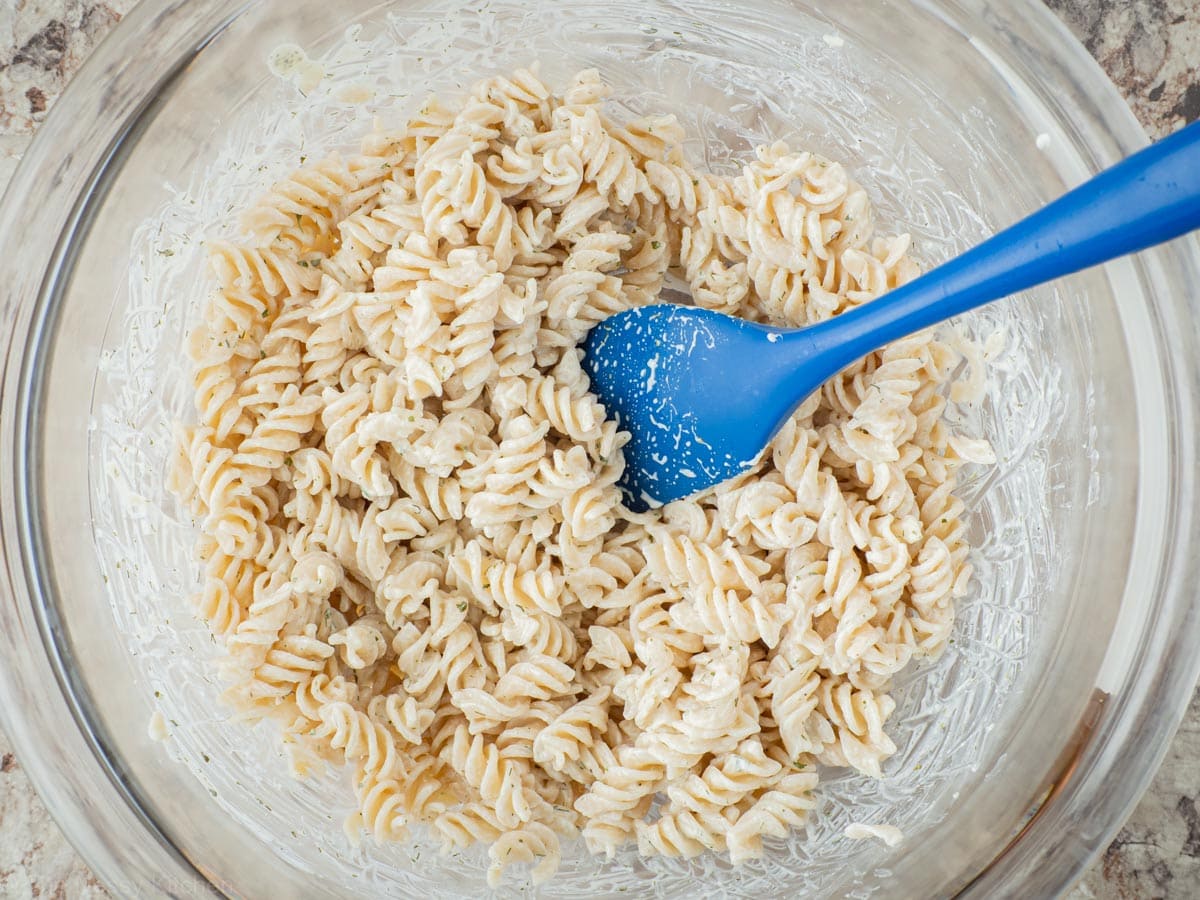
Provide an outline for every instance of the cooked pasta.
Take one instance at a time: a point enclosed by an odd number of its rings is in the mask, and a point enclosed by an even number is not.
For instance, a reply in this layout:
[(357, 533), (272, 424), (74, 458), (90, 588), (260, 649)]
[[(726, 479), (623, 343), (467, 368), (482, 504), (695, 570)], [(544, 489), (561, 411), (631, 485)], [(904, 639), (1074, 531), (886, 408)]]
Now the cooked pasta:
[(943, 418), (959, 356), (928, 331), (895, 343), (851, 366), (803, 404), (749, 473), (697, 496), (636, 516), (620, 503), (624, 434), (591, 392), (576, 345), (594, 322), (656, 298), (668, 277), (686, 281), (695, 303), (786, 326), (814, 323), (866, 302), (915, 275), (907, 237), (876, 237), (867, 193), (837, 163), (774, 143), (728, 178), (694, 170), (673, 116), (613, 121), (599, 74), (583, 71), (557, 96), (530, 70), (479, 82), (457, 106), (429, 100), (404, 127), (367, 136), (358, 154), (333, 155), (300, 168), (242, 214), (243, 238), (208, 245), (216, 290), (191, 340), (197, 422), (182, 426), (171, 487), (192, 510), (201, 531), (198, 612), (225, 643), (228, 698), (246, 717), (279, 721), (298, 775), (324, 760), (353, 768), (359, 809), (346, 826), (389, 842), (427, 826), (450, 848), (489, 843), (493, 885), (510, 863), (530, 863), (535, 884), (554, 874), (564, 838), (580, 831), (591, 851), (610, 854), (630, 842), (645, 856), (727, 852), (734, 863), (763, 854), (762, 840), (804, 825), (822, 766), (848, 766), (878, 778), (895, 745), (887, 732), (891, 679), (915, 657), (936, 653), (948, 639), (971, 573), (957, 470), (992, 460), (987, 442), (955, 433)]

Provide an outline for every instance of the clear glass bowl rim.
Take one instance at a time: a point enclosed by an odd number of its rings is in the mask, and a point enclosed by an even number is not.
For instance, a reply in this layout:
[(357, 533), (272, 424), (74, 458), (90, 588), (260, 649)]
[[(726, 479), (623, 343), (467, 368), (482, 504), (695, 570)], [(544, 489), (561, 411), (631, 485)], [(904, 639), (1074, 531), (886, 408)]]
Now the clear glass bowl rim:
[[(0, 509), (0, 647), (0, 722), (54, 819), (97, 874), (121, 895), (158, 896), (220, 891), (204, 875), (203, 861), (186, 859), (146, 814), (90, 722), (79, 685), (73, 683), (68, 650), (56, 638), (54, 575), (42, 566), (36, 486), (39, 377), (49, 363), (55, 306), (70, 272), (74, 236), (86, 230), (89, 205), (103, 188), (105, 168), (136, 138), (139, 118), (213, 35), (251, 4), (245, 0), (143, 0), (102, 43), (56, 103), (12, 181), (0, 210), (0, 232), (10, 250), (0, 262), (6, 293), (0, 312), (6, 337), (0, 412), (0, 476), (9, 487)], [(1112, 838), (1152, 778), (1186, 709), (1200, 671), (1200, 614), (1193, 597), (1200, 563), (1188, 552), (1200, 536), (1192, 510), (1195, 493), (1194, 426), (1200, 355), (1174, 353), (1165, 373), (1173, 417), (1171, 540), (1164, 547), (1153, 624), (1141, 635), (1129, 677), (1094, 709), (1094, 719), (1083, 724), (1078, 745), (1021, 833), (999, 848), (991, 864), (964, 884), (959, 896), (1024, 895), (1049, 896), (1063, 891)], [(1093, 172), (1142, 147), (1147, 138), (1115, 88), (1085, 49), (1040, 0), (989, 4), (983, 0), (956, 0), (938, 12), (966, 38), (983, 33), (1003, 46), (1005, 57), (995, 62), (1033, 74), (1049, 105), (1063, 116)], [(1170, 286), (1200, 285), (1200, 243), (1190, 237), (1146, 255), (1156, 297), (1171, 297)], [(1194, 333), (1176, 336), (1174, 348), (1198, 346)], [(1178, 302), (1199, 313), (1196, 295), (1185, 290)], [(1067, 832), (1074, 836), (1071, 852), (1055, 852)]]

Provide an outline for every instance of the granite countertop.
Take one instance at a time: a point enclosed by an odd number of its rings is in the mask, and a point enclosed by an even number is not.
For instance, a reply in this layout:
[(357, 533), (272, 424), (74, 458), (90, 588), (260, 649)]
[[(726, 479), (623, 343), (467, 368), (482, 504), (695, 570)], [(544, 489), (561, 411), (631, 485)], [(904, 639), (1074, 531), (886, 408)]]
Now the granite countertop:
[[(1200, 0), (1047, 0), (1105, 68), (1151, 136), (1161, 136), (1200, 116)], [(1200, 691), (1152, 785), (1120, 833), (1068, 897), (1072, 899), (1200, 898)], [(135, 4), (136, 0), (0, 0), (0, 187), (6, 184), (30, 139), (62, 88), (98, 41)], [(37, 798), (4, 736), (0, 733), (0, 898), (106, 898), (110, 896), (70, 847)]]

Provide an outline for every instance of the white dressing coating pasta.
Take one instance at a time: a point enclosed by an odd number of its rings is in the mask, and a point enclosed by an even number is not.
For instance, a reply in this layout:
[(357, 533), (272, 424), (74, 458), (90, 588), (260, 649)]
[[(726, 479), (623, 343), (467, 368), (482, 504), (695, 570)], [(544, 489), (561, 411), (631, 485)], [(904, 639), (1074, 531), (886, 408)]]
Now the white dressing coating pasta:
[(813, 805), (819, 765), (848, 766), (877, 777), (895, 746), (887, 734), (890, 680), (915, 657), (936, 653), (946, 641), (971, 572), (956, 474), (964, 464), (992, 461), (987, 442), (951, 432), (942, 417), (959, 354), (926, 332), (888, 346), (840, 374), (801, 407), (751, 473), (643, 516), (627, 512), (616, 487), (626, 438), (588, 389), (576, 345), (595, 321), (655, 298), (671, 271), (686, 281), (697, 304), (784, 326), (816, 322), (867, 301), (915, 276), (906, 237), (876, 238), (868, 195), (835, 163), (775, 143), (730, 178), (695, 171), (683, 156), (682, 131), (670, 115), (617, 123), (604, 113), (606, 87), (593, 70), (581, 73), (557, 96), (530, 71), (481, 81), (454, 107), (430, 98), (404, 128), (368, 135), (359, 154), (308, 163), (245, 212), (243, 241), (209, 244), (216, 290), (191, 340), (198, 421), (181, 427), (171, 485), (197, 517), (204, 577), (196, 608), (227, 645), (228, 697), (246, 717), (279, 721), (302, 773), (317, 759), (352, 766), (360, 810), (347, 826), (386, 842), (426, 822), (449, 848), (489, 842), (493, 883), (508, 863), (532, 862), (535, 882), (554, 874), (561, 835), (580, 831), (592, 852), (611, 854), (627, 841), (649, 856), (727, 851), (735, 863), (762, 854), (762, 840), (801, 825)]

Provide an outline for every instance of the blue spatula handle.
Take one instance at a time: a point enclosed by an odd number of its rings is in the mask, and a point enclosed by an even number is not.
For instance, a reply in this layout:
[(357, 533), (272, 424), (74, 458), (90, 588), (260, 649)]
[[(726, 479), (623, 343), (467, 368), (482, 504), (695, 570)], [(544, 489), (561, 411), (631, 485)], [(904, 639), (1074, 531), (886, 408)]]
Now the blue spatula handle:
[(845, 365), (894, 340), (991, 301), (1171, 239), (1200, 227), (1200, 125), (1199, 121), (1154, 144), (1091, 179), (1054, 202), (964, 254), (883, 297), (809, 329), (813, 349), (820, 349)]

